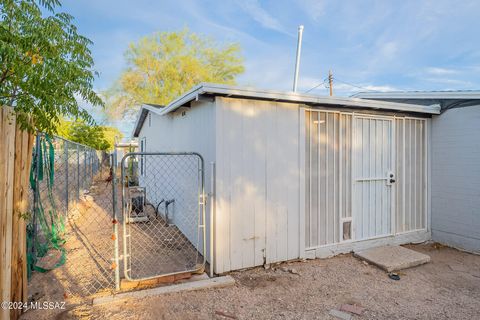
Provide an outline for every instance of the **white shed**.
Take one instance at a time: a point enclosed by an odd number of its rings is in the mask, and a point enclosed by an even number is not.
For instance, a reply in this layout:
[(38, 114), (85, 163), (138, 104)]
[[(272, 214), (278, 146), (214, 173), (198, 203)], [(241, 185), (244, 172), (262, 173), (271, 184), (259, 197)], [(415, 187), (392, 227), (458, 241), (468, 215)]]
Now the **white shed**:
[[(207, 229), (212, 238), (214, 272), (218, 273), (300, 258), (325, 257), (355, 249), (387, 244), (400, 244), (430, 240), (431, 180), (431, 116), (440, 113), (440, 106), (427, 106), (350, 98), (325, 97), (298, 93), (269, 91), (208, 84), (201, 84), (166, 106), (143, 105), (136, 123), (133, 136), (139, 138), (141, 151), (190, 151), (200, 153), (205, 160), (206, 191), (214, 190), (208, 202), (207, 212), (213, 212), (213, 234)], [(215, 172), (210, 168), (215, 163)]]

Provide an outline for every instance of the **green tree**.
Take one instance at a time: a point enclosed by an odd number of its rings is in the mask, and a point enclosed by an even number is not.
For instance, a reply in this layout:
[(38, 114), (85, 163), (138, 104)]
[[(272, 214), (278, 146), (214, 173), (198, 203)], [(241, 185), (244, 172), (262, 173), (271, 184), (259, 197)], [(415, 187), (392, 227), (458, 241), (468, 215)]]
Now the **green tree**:
[(89, 123), (94, 122), (89, 114), (79, 106), (78, 99), (82, 99), (95, 106), (103, 105), (102, 101), (93, 90), (93, 83), (95, 75), (93, 68), (94, 64), (89, 47), (93, 42), (78, 33), (71, 14), (56, 12), (61, 3), (57, 0), (0, 0), (0, 105), (10, 105), (14, 107), (18, 121), (23, 129), (31, 131), (35, 129), (49, 133), (55, 132), (56, 127), (61, 117), (82, 118)]
[(127, 114), (131, 111), (135, 111), (134, 107), (141, 103), (152, 103), (164, 105), (201, 82), (211, 82), (225, 84), (235, 84), (235, 80), (238, 75), (244, 72), (243, 59), (240, 55), (240, 45), (234, 44), (220, 45), (210, 38), (195, 34), (185, 29), (178, 32), (160, 32), (143, 38), (136, 44), (131, 43), (125, 54), (128, 67), (121, 75), (112, 88), (106, 93), (108, 114), (112, 118), (118, 118)]
[(57, 133), (62, 137), (91, 147), (98, 150), (103, 150), (110, 151), (114, 148), (115, 138), (121, 139), (123, 136), (121, 132), (117, 128), (108, 126), (91, 125), (82, 120), (70, 121), (62, 119), (57, 127)]

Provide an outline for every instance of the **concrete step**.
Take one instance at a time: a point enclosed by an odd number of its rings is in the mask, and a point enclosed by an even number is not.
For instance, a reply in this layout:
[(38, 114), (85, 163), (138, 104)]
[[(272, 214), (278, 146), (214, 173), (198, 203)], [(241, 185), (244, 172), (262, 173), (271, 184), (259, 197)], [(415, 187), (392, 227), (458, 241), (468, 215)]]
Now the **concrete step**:
[(382, 246), (365, 250), (354, 252), (354, 256), (373, 264), (386, 271), (389, 272), (395, 271), (412, 267), (427, 263), (430, 261), (430, 256), (399, 246)]

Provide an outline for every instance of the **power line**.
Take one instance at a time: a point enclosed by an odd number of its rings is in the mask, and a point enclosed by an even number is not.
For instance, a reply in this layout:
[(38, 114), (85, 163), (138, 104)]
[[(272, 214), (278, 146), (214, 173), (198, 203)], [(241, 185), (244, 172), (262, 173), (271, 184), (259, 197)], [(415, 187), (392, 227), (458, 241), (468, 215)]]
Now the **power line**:
[(327, 78), (323, 79), (323, 82), (320, 83), (308, 90), (303, 93), (307, 93), (315, 89), (316, 89), (322, 85), (324, 85), (326, 89), (327, 88), (329, 87), (326, 84), (328, 80)]
[[(379, 92), (381, 91), (367, 88), (357, 85), (340, 80), (337, 78), (332, 76), (331, 80), (334, 81), (336, 81), (349, 86), (354, 87), (359, 89), (368, 91), (373, 92)], [(326, 83), (330, 81), (329, 80), (328, 78), (324, 78), (323, 81), (310, 89), (304, 92), (305, 93), (311, 92), (311, 91), (316, 89), (322, 85), (324, 85), (326, 89), (329, 89), (330, 87), (331, 86)]]
[(370, 89), (356, 85), (340, 80), (336, 78), (333, 79), (341, 83), (348, 85), (352, 87), (358, 88), (364, 90), (376, 92), (377, 90)]

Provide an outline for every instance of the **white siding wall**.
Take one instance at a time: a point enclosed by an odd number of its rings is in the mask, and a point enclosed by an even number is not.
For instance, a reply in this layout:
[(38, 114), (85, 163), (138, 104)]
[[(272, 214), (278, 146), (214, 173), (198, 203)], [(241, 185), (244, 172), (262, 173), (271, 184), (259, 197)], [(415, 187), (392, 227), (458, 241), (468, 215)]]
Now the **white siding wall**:
[(480, 253), (480, 105), (476, 106), (451, 109), (433, 118), (432, 123), (432, 234), (433, 240), (463, 249)]
[(399, 233), (423, 229), (427, 228), (427, 156), (427, 127), (430, 123), (430, 119), (396, 118), (396, 190), (395, 194), (396, 200), (396, 221), (395, 232)]
[(340, 220), (351, 221), (352, 216), (351, 199), (351, 159), (352, 116), (336, 112), (312, 111), (305, 111), (306, 136), (305, 149), (306, 157), (305, 172), (306, 180), (305, 193), (306, 197), (305, 216), (305, 245), (306, 249), (328, 244), (337, 243), (344, 237), (340, 235), (341, 231)]
[(215, 271), (218, 273), (280, 261), (299, 258), (299, 191), (299, 105), (292, 104), (223, 98), (217, 98), (216, 118), (217, 122), (216, 141), (216, 151), (217, 163), (215, 252), (216, 256)]
[[(205, 192), (208, 193), (210, 189), (211, 173), (210, 164), (215, 158), (215, 120), (214, 103), (203, 101), (201, 102), (194, 102), (191, 108), (182, 108), (175, 112), (165, 116), (161, 116), (151, 113), (151, 122), (147, 117), (139, 135), (139, 139), (145, 138), (147, 152), (196, 152), (203, 156), (205, 169)], [(150, 160), (146, 160), (145, 171), (146, 175), (140, 179), (140, 185), (154, 185), (147, 179), (160, 179), (163, 177), (167, 179), (168, 174), (159, 166), (153, 169), (155, 158), (151, 156)], [(192, 225), (182, 225), (182, 219), (178, 219), (173, 221), (192, 242), (196, 242), (196, 229), (192, 229)], [(206, 212), (207, 220), (207, 259), (209, 256), (209, 224), (208, 215), (210, 207), (209, 201), (207, 204)], [(178, 189), (180, 193), (182, 183), (178, 181), (180, 179), (190, 179), (179, 172), (175, 176), (177, 181), (171, 181), (179, 187), (174, 189)], [(153, 199), (149, 199), (149, 192), (147, 189), (147, 200), (153, 203), (158, 203), (161, 199), (160, 194), (168, 194), (168, 189), (164, 192), (157, 192), (157, 198)], [(198, 198), (185, 200), (196, 205)], [(192, 192), (184, 192), (191, 198)], [(203, 242), (199, 244), (201, 249)], [(191, 182), (187, 185), (192, 186)], [(184, 116), (181, 112), (185, 112)]]

